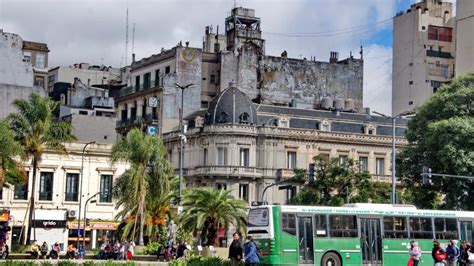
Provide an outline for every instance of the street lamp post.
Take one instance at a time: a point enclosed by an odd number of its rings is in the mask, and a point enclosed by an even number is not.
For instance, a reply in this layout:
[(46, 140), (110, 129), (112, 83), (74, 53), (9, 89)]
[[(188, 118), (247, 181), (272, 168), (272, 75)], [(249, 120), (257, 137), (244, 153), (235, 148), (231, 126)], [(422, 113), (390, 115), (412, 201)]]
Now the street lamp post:
[[(84, 231), (83, 244), (84, 254), (84, 256), (86, 251), (85, 240), (85, 235), (86, 219), (87, 205), (90, 201), (90, 203), (94, 203), (98, 201), (97, 200), (93, 200), (99, 193), (100, 195), (100, 191), (99, 191), (92, 196), (86, 200), (84, 208), (84, 219), (83, 217)], [(91, 240), (92, 242), (92, 239)]]
[(188, 84), (184, 86), (183, 86), (178, 83), (174, 83), (177, 88), (181, 89), (181, 107), (179, 115), (179, 128), (181, 135), (180, 133), (179, 139), (180, 137), (179, 150), (180, 148), (179, 157), (179, 199), (178, 206), (181, 206), (182, 188), (183, 169), (184, 159), (184, 151), (185, 132), (183, 123), (184, 103), (184, 90), (190, 87), (194, 86), (194, 84)]
[[(93, 141), (85, 144), (82, 151), (81, 162), (81, 171), (79, 191), (79, 208), (78, 215), (77, 242), (77, 248), (79, 248), (80, 238), (79, 236), (81, 219), (81, 210), (82, 200), (82, 196), (83, 176), (84, 155), (86, 149), (88, 145), (96, 143)], [(84, 229), (84, 235), (85, 233), (85, 227)]]
[(391, 202), (392, 204), (396, 204), (396, 147), (395, 143), (396, 131), (396, 119), (408, 114), (410, 114), (408, 112), (404, 112), (394, 116), (385, 115), (385, 114), (375, 111), (373, 111), (373, 113), (392, 120), (392, 155), (392, 159), (391, 180), (392, 185)]

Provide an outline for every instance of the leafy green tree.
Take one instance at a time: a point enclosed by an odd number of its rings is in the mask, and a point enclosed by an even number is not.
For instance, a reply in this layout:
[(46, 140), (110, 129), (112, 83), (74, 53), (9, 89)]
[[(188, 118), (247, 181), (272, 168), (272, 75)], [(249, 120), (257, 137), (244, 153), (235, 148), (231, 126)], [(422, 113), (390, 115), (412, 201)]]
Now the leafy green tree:
[(180, 216), (180, 223), (187, 231), (193, 231), (199, 235), (204, 246), (216, 245), (217, 236), (220, 229), (228, 230), (232, 224), (238, 230), (245, 224), (247, 213), (247, 203), (240, 199), (235, 199), (230, 195), (231, 191), (221, 190), (205, 187), (186, 190), (184, 194), (182, 204), (184, 208)]
[(10, 128), (8, 123), (4, 120), (0, 120), (0, 141), (1, 145), (0, 154), (0, 189), (5, 185), (14, 185), (24, 183), (26, 182), (26, 174), (19, 164), (14, 158), (16, 156), (22, 155), (22, 151), (21, 146), (14, 138), (13, 132)]
[[(334, 158), (329, 160), (326, 157), (314, 156), (315, 166), (315, 180), (305, 183), (302, 190), (291, 200), (296, 204), (307, 205), (340, 206), (347, 202), (353, 203), (360, 202), (389, 203), (390, 194), (390, 188), (389, 184), (378, 182), (372, 182), (370, 174), (366, 171), (360, 172), (357, 166), (353, 160), (349, 159), (346, 164), (341, 165), (338, 159)], [(296, 176), (301, 176), (301, 170), (295, 170)]]
[[(172, 174), (173, 169), (169, 161), (165, 159), (166, 152), (162, 141), (157, 137), (143, 134), (139, 129), (132, 129), (125, 138), (120, 138), (114, 145), (112, 151), (112, 162), (123, 160), (130, 162), (132, 167), (119, 177), (114, 187), (114, 195), (117, 200), (116, 208), (122, 207), (122, 211), (117, 215), (124, 217), (128, 216), (134, 218), (133, 223), (128, 222), (124, 230), (126, 236), (131, 230), (133, 239), (135, 239), (136, 226), (139, 226), (139, 244), (143, 246), (144, 227), (147, 219), (147, 215), (156, 209), (157, 202), (167, 203), (166, 198), (170, 190), (169, 178)], [(158, 212), (163, 205), (159, 205)]]
[(408, 192), (409, 197), (418, 207), (427, 208), (462, 209), (467, 210), (474, 210), (474, 182), (470, 180), (439, 177), (432, 177), (433, 186), (423, 187), (421, 174), (423, 165), (429, 166), (433, 173), (474, 176), (474, 73), (460, 78), (441, 88), (424, 104), (416, 108), (416, 114), (408, 123), (407, 139), (409, 144), (401, 151), (397, 158), (397, 173), (402, 177), (402, 181)]
[(29, 221), (27, 236), (27, 242), (30, 242), (32, 223), (32, 217), (35, 206), (35, 200), (34, 196), (36, 191), (35, 185), (38, 163), (41, 159), (44, 151), (46, 149), (62, 152), (67, 152), (64, 143), (72, 141), (76, 139), (72, 132), (72, 124), (56, 119), (53, 114), (59, 107), (60, 103), (47, 98), (42, 97), (37, 94), (32, 93), (27, 100), (19, 99), (15, 100), (13, 104), (19, 112), (12, 113), (7, 117), (11, 128), (14, 133), (15, 139), (20, 143), (24, 157), (32, 159), (33, 173), (31, 182), (32, 184), (32, 192), (30, 198)]

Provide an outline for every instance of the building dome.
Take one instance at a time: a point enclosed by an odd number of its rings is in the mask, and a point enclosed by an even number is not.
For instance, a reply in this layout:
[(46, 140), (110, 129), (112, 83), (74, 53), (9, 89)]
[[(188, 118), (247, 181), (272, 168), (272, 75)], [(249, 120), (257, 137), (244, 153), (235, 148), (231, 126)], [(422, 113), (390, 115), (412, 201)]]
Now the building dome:
[(237, 88), (234, 83), (231, 83), (228, 88), (221, 92), (217, 96), (210, 104), (206, 114), (206, 124), (257, 124), (257, 112), (254, 104), (249, 97)]

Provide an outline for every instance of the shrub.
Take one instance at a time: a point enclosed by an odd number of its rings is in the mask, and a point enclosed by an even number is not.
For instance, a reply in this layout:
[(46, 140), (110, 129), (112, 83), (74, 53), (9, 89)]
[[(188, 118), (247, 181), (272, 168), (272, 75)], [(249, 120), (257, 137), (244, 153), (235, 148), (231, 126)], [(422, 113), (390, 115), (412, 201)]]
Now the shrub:
[(60, 266), (76, 266), (76, 263), (72, 261), (68, 260), (62, 260), (58, 261), (57, 265)]
[(143, 250), (144, 254), (147, 255), (156, 255), (158, 254), (158, 250), (161, 245), (160, 243), (156, 242), (150, 242)]

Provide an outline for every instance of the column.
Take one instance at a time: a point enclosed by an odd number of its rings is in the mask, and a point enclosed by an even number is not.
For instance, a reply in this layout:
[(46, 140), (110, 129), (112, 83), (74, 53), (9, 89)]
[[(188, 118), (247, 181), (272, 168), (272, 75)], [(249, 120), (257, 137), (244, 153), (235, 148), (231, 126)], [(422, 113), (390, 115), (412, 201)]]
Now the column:
[(94, 229), (91, 232), (91, 249), (95, 249), (96, 248), (97, 236), (97, 231), (98, 230)]
[(143, 117), (142, 107), (144, 103), (143, 104), (143, 100), (139, 100), (138, 102), (137, 100), (137, 117)]

